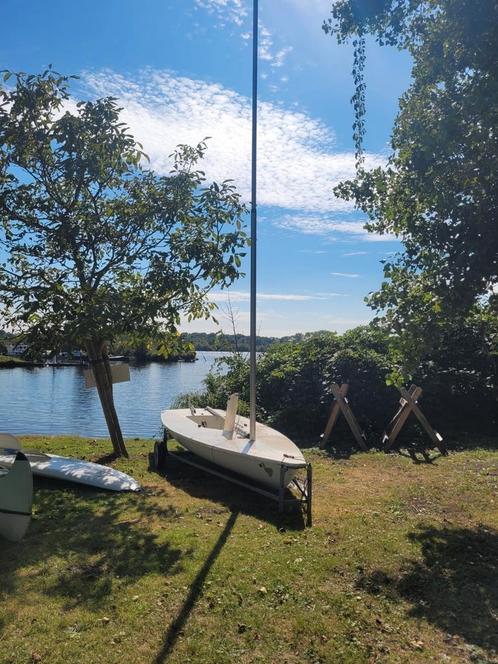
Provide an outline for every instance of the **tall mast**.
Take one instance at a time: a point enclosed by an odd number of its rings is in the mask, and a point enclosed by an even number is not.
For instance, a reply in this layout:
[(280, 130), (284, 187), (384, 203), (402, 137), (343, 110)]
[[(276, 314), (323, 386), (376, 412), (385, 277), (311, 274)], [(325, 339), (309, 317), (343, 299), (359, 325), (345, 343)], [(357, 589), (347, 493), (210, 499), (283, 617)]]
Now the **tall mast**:
[(251, 176), (251, 258), (250, 281), (250, 440), (255, 440), (256, 436), (256, 253), (257, 231), (257, 105), (258, 83), (258, 0), (253, 0), (253, 53), (252, 76), (252, 153)]

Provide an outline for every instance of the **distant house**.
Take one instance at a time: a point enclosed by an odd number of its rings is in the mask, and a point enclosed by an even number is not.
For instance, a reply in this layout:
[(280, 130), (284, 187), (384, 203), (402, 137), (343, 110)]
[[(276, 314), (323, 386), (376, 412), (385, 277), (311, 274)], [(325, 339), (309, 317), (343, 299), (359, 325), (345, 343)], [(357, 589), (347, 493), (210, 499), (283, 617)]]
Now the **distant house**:
[(7, 351), (7, 355), (14, 356), (21, 356), (25, 354), (29, 349), (29, 345), (23, 341), (17, 342), (5, 341), (4, 344)]

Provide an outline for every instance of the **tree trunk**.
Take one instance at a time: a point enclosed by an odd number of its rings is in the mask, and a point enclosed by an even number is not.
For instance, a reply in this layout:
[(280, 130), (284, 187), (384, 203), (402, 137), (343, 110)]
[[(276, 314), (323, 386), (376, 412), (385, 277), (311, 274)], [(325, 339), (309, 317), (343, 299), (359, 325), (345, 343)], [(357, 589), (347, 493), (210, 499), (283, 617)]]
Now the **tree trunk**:
[(128, 453), (126, 449), (114, 403), (111, 370), (104, 342), (92, 340), (87, 342), (86, 347), (88, 356), (95, 380), (97, 389), (106, 421), (112, 443), (115, 455), (129, 457)]

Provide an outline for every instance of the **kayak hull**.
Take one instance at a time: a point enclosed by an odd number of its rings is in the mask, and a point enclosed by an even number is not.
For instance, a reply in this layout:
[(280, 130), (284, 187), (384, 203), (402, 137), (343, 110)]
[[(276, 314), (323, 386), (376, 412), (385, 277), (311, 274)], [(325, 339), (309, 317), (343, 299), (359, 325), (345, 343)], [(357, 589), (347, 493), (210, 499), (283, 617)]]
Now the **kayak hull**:
[(25, 455), (17, 450), (0, 448), (0, 535), (11, 542), (19, 542), (24, 536), (29, 526), (31, 519), (33, 496), (33, 483), (30, 465)]
[(67, 481), (100, 489), (115, 491), (138, 491), (142, 488), (132, 477), (118, 470), (98, 464), (77, 459), (48, 454), (26, 452), (27, 457), (34, 475), (52, 479)]

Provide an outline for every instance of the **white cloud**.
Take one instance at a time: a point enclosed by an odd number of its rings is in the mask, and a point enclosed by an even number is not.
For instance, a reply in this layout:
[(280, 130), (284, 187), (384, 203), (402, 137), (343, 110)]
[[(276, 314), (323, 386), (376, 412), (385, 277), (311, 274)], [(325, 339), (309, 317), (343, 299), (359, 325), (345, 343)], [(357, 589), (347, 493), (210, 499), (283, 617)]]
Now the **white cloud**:
[(365, 251), (354, 251), (352, 252), (343, 253), (343, 256), (346, 257), (358, 256), (362, 255), (366, 255), (369, 253)]
[(293, 49), (291, 46), (286, 46), (275, 50), (273, 35), (265, 25), (261, 24), (259, 34), (259, 56), (260, 60), (268, 62), (273, 69), (278, 69), (283, 67), (286, 59)]
[[(300, 332), (309, 332), (324, 329), (331, 329), (341, 333), (352, 327), (367, 323), (374, 316), (367, 313), (363, 316), (344, 317), (309, 311), (305, 317), (298, 315), (293, 316), (283, 315), (273, 309), (268, 311), (258, 311), (258, 334), (270, 336), (284, 336)], [(181, 327), (181, 331), (192, 332), (215, 332), (223, 329), (226, 334), (232, 334), (231, 322), (222, 314), (218, 313), (216, 317), (220, 325), (201, 319), (187, 323), (183, 321)], [(245, 311), (236, 311), (236, 329), (239, 334), (249, 334), (249, 313)]]
[(373, 312), (372, 315), (358, 318), (340, 318), (333, 316), (323, 316), (323, 324), (329, 329), (331, 329), (341, 333), (347, 330), (360, 325), (366, 325), (371, 321), (373, 317)]
[(335, 276), (347, 278), (358, 278), (360, 275), (357, 273), (351, 273), (335, 272), (331, 272), (330, 275)]
[[(339, 293), (297, 294), (290, 293), (286, 294), (264, 293), (257, 293), (257, 301), (303, 301), (326, 300), (332, 297), (341, 297), (346, 295)], [(238, 302), (250, 302), (250, 293), (241, 291), (216, 291), (209, 294), (209, 299), (217, 303)]]
[[(83, 74), (83, 82), (94, 96), (115, 95), (124, 108), (123, 119), (151, 159), (151, 167), (161, 173), (169, 173), (171, 165), (170, 154), (178, 143), (196, 144), (205, 137), (210, 136), (208, 153), (202, 167), (208, 178), (218, 180), (232, 178), (247, 201), (250, 195), (250, 155), (251, 115), (250, 100), (221, 85), (178, 76), (166, 71), (146, 70), (136, 77), (126, 77), (109, 70)], [(334, 151), (334, 134), (325, 124), (305, 113), (287, 109), (268, 102), (261, 102), (260, 107), (258, 173), (258, 202), (263, 205), (310, 212), (344, 212), (353, 210), (351, 204), (335, 197), (331, 191), (335, 184), (354, 175), (355, 161), (353, 152)], [(307, 216), (287, 219), (287, 227), (304, 232), (321, 234), (330, 230), (330, 224), (335, 222), (336, 230), (341, 228), (341, 223)], [(367, 166), (383, 164), (382, 155), (367, 155)], [(366, 235), (359, 221), (356, 227), (348, 224), (349, 234)]]
[[(215, 18), (218, 27), (223, 28), (230, 22), (243, 30), (240, 34), (242, 40), (246, 42), (250, 40), (253, 32), (248, 29), (252, 23), (252, 9), (250, 12), (250, 3), (243, 0), (194, 0), (195, 6), (208, 11)], [(287, 57), (294, 49), (290, 46), (276, 47), (274, 43), (274, 36), (270, 30), (262, 23), (260, 23), (259, 32), (259, 61), (268, 62), (272, 69), (278, 69), (283, 66)]]
[(200, 8), (205, 9), (210, 13), (213, 14), (222, 26), (227, 21), (233, 23), (238, 27), (242, 26), (245, 20), (248, 15), (248, 11), (243, 0), (194, 0), (196, 6)]
[(289, 46), (279, 49), (275, 54), (272, 64), (273, 68), (279, 68), (283, 66), (288, 55), (292, 52), (293, 48)]
[[(275, 224), (279, 227), (312, 235), (326, 236), (334, 238), (338, 234), (346, 236), (349, 239), (361, 240), (373, 242), (386, 241), (395, 241), (397, 238), (393, 235), (386, 234), (380, 235), (368, 232), (364, 227), (364, 221), (352, 221), (332, 219), (323, 215), (302, 214), (300, 215), (286, 215), (278, 220)], [(335, 211), (347, 211), (338, 207)]]
[[(246, 42), (250, 40), (252, 36), (252, 32), (248, 29), (252, 24), (252, 11), (249, 11), (249, 3), (242, 0), (194, 0), (195, 6), (208, 11), (216, 20), (219, 27), (223, 27), (228, 23), (232, 23), (244, 30), (240, 34), (242, 40)], [(264, 24), (260, 22), (259, 27), (259, 57), (261, 61), (268, 62), (272, 69), (278, 69), (283, 66), (287, 57), (292, 51), (292, 46), (284, 46), (280, 48), (275, 47), (274, 36)]]
[(265, 26), (261, 26), (259, 34), (259, 56), (260, 60), (267, 61), (272, 61), (273, 57), (272, 50), (273, 45), (273, 41), (272, 36), (270, 32)]

